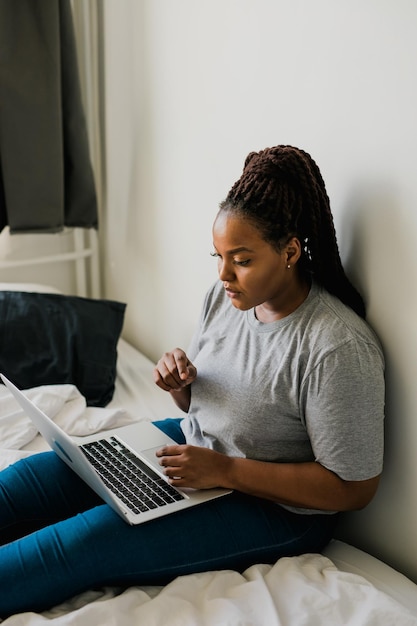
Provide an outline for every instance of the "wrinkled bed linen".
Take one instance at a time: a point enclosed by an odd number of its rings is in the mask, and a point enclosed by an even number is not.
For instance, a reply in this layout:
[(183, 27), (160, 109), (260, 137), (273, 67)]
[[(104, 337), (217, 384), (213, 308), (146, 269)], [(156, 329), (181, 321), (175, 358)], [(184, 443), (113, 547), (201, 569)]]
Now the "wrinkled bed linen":
[(112, 589), (86, 593), (43, 614), (26, 613), (10, 617), (4, 622), (4, 626), (90, 626), (95, 623), (104, 626), (129, 626), (142, 624), (148, 626), (274, 626), (282, 625), (290, 626), (353, 626), (374, 625), (416, 626), (417, 618), (361, 577), (354, 574), (339, 571), (328, 558), (313, 553), (298, 557), (282, 558), (274, 565), (255, 565), (242, 574), (232, 571), (209, 572), (178, 578), (163, 588), (132, 587), (126, 590)]
[[(66, 384), (62, 385), (47, 385), (26, 390), (25, 393), (41, 410), (47, 414), (71, 436), (85, 436), (103, 430), (132, 423), (134, 419), (126, 410), (118, 408), (103, 408), (87, 407), (85, 399), (74, 385)], [(5, 385), (0, 385), (0, 440), (1, 444), (0, 463), (0, 470), (10, 463), (31, 453), (23, 449), (30, 445), (38, 434), (37, 429), (23, 411)]]

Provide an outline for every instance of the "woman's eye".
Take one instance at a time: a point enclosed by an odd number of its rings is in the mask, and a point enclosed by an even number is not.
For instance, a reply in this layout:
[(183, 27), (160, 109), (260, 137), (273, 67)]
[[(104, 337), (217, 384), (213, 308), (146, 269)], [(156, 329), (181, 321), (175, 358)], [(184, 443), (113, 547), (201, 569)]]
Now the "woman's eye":
[(241, 260), (243, 261), (237, 260), (236, 260), (233, 262), (237, 265), (242, 266), (247, 266), (250, 262), (250, 260), (248, 259), (246, 260)]
[[(233, 264), (244, 267), (248, 265), (250, 263), (250, 259), (241, 260), (235, 259), (233, 260)], [(215, 258), (220, 259), (222, 258), (220, 254), (216, 252), (210, 252), (210, 256), (214, 257)]]

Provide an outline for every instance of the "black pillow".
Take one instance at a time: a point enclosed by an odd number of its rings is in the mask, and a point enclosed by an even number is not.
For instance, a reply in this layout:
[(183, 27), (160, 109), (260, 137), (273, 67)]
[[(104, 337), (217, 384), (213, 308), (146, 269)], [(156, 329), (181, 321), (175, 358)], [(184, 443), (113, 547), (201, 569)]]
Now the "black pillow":
[(48, 384), (73, 383), (86, 399), (88, 405), (101, 407), (106, 405), (113, 397), (116, 373), (117, 343), (122, 329), (126, 304), (108, 300), (100, 300), (55, 294), (9, 291), (0, 291), (0, 371), (17, 386), (23, 389)]

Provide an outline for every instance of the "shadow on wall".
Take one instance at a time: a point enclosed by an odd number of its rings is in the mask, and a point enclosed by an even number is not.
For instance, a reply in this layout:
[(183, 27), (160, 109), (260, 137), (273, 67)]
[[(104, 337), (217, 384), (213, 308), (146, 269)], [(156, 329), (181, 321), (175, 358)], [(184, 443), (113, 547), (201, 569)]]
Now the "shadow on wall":
[(415, 445), (417, 439), (415, 385), (415, 373), (417, 369), (417, 344), (414, 340), (417, 315), (417, 275), (416, 247), (411, 244), (415, 239), (412, 229), (417, 229), (417, 222), (411, 226), (401, 192), (385, 183), (360, 187), (350, 199), (344, 212), (343, 235), (348, 249), (344, 261), (347, 273), (365, 298), (368, 320), (380, 338), (386, 358), (386, 386), (385, 459), (384, 470), (376, 497), (365, 510), (343, 515), (338, 532), (338, 537), (368, 551), (417, 581), (417, 565), (413, 562), (417, 541), (415, 530), (417, 519), (417, 491), (415, 487), (417, 468)]

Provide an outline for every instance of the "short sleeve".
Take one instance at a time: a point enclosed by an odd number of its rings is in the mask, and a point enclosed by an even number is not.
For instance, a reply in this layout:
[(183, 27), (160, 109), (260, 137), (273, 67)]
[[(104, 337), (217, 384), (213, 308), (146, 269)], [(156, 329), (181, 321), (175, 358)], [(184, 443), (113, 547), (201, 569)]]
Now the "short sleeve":
[(356, 481), (369, 479), (381, 473), (383, 461), (383, 440), (385, 392), (383, 359), (379, 350), (371, 343), (355, 339), (351, 339), (324, 357), (307, 375), (302, 388), (302, 404), (304, 408), (305, 425), (310, 438), (315, 460), (345, 480)]
[(218, 298), (220, 281), (216, 281), (207, 292), (205, 296), (197, 326), (193, 334), (187, 350), (187, 355), (191, 362), (196, 358), (200, 348), (200, 339), (203, 328), (209, 322), (208, 317), (212, 308), (215, 308), (216, 298)]

